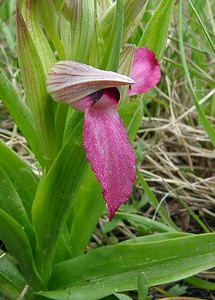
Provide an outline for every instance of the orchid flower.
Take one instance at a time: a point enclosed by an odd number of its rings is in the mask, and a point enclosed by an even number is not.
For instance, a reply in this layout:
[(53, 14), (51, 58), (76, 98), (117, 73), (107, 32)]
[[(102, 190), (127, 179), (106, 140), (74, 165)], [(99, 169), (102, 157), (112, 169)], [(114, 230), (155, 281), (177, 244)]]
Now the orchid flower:
[(103, 195), (108, 207), (108, 215), (111, 220), (119, 206), (127, 200), (131, 192), (136, 176), (136, 161), (134, 152), (131, 148), (126, 130), (122, 121), (117, 111), (120, 95), (117, 86), (129, 85), (128, 96), (144, 93), (153, 88), (160, 81), (160, 68), (153, 52), (146, 48), (140, 48), (135, 50), (132, 68), (129, 77), (113, 72), (100, 70), (84, 64), (72, 61), (63, 61), (57, 62), (49, 72), (47, 80), (47, 90), (54, 100), (70, 104), (74, 108), (84, 113), (83, 145), (86, 152), (86, 157), (91, 164), (93, 170), (103, 189)]

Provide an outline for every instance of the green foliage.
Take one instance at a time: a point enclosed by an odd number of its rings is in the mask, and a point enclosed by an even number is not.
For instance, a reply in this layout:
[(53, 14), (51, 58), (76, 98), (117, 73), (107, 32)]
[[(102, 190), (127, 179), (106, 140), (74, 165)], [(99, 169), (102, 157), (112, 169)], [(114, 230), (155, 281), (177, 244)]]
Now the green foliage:
[[(110, 294), (112, 291), (119, 292), (125, 290), (137, 289), (137, 280), (140, 273), (144, 271), (149, 285), (174, 281), (204, 269), (214, 265), (214, 234), (196, 236), (185, 237), (166, 240), (158, 242), (121, 244), (114, 246), (106, 247), (92, 251), (84, 256), (80, 256), (74, 259), (66, 261), (55, 266), (50, 284), (54, 289), (58, 288), (60, 290), (39, 293), (52, 299), (99, 299)], [(204, 252), (204, 261), (201, 257)]]
[[(5, 144), (0, 140), (0, 150), (1, 154), (0, 159), (0, 167), (8, 178), (8, 179), (13, 185), (13, 187), (18, 195), (29, 218), (31, 221), (31, 215), (32, 203), (35, 196), (38, 183), (38, 179), (31, 169), (29, 165), (28, 165), (13, 151)], [(2, 182), (2, 188), (4, 188), (4, 184)], [(13, 212), (14, 214), (17, 212)]]
[[(212, 126), (210, 122), (207, 118), (201, 106), (197, 97), (192, 83), (187, 65), (184, 49), (183, 39), (182, 30), (183, 30), (182, 25), (182, 17), (183, 5), (182, 1), (180, 1), (179, 18), (179, 42), (181, 57), (184, 69), (187, 79), (190, 90), (192, 94), (195, 105), (199, 116), (199, 120), (202, 125), (210, 138), (211, 142), (215, 148), (215, 131)], [(209, 37), (209, 35), (206, 36)], [(197, 14), (196, 10), (195, 11)]]
[(102, 61), (101, 66), (104, 69), (115, 71), (117, 71), (118, 67), (119, 61), (120, 52), (122, 44), (122, 38), (124, 19), (124, 8), (123, 1), (121, 0), (116, 0), (116, 5), (113, 25), (111, 29), (111, 31), (109, 35), (109, 39), (106, 42), (108, 46), (107, 50), (106, 50)]
[(154, 14), (148, 23), (146, 28), (139, 42), (138, 46), (141, 47), (146, 47), (150, 49), (155, 53), (157, 58), (160, 59), (163, 57), (164, 52), (168, 35), (171, 18), (173, 9), (173, 6), (175, 1), (173, 0), (162, 0), (159, 5)]
[[(82, 122), (80, 121), (74, 129), (73, 132), (68, 140), (64, 145), (55, 161), (47, 175), (42, 178), (37, 191), (37, 194), (34, 201), (32, 211), (34, 228), (37, 241), (37, 264), (43, 277), (47, 280), (51, 271), (52, 261), (59, 235), (63, 232), (68, 217), (79, 185), (87, 165), (84, 152), (82, 146), (81, 136), (82, 128)], [(47, 254), (49, 258), (47, 261)]]
[(4, 242), (8, 250), (15, 257), (19, 263), (20, 270), (25, 278), (32, 288), (38, 288), (43, 286), (39, 276), (36, 270), (35, 264), (31, 247), (30, 242), (26, 233), (23, 227), (18, 223), (9, 215), (0, 208), (0, 234), (1, 238)]
[[(183, 23), (183, 1), (174, 6), (175, 0), (163, 0), (158, 2), (138, 0), (98, 1), (84, 0), (57, 0), (41, 1), (40, 5), (34, 0), (18, 0), (17, 5), (17, 35), (19, 65), (25, 96), (21, 96), (1, 70), (0, 77), (0, 98), (25, 138), (39, 165), (38, 174), (12, 150), (4, 142), (0, 142), (0, 237), (7, 250), (0, 252), (0, 296), (13, 300), (25, 292), (24, 299), (99, 299), (112, 295), (114, 299), (131, 299), (119, 292), (137, 290), (139, 299), (149, 299), (148, 286), (168, 283), (188, 277), (187, 281), (202, 288), (214, 289), (214, 285), (210, 284), (191, 276), (214, 266), (214, 234), (193, 235), (183, 232), (176, 226), (147, 183), (142, 173), (138, 171), (137, 185), (144, 189), (144, 198), (140, 202), (138, 208), (146, 204), (154, 208), (159, 217), (155, 219), (133, 213), (131, 205), (120, 210), (111, 224), (103, 230), (103, 234), (108, 234), (119, 224), (124, 222), (143, 235), (112, 246), (104, 246), (89, 251), (88, 246), (99, 219), (105, 209), (101, 188), (86, 159), (82, 143), (83, 115), (62, 104), (55, 103), (46, 92), (46, 75), (57, 59), (72, 59), (101, 68), (129, 74), (133, 58), (134, 47), (126, 44), (130, 41), (135, 41), (136, 45), (148, 47), (155, 52), (158, 58), (180, 68), (185, 73), (201, 123), (215, 146), (215, 137), (213, 127), (207, 117), (205, 108), (201, 107), (193, 85), (191, 75), (207, 83), (209, 88), (213, 85), (213, 77), (194, 63), (190, 66), (186, 56)], [(142, 120), (145, 102), (154, 97), (149, 94), (120, 102), (119, 112), (126, 126), (131, 144), (134, 140)], [(179, 44), (182, 63), (164, 57), (173, 12), (179, 8)], [(198, 20), (207, 42), (203, 47), (208, 56), (215, 50), (211, 34), (193, 3), (189, 1), (190, 8)], [(1, 21), (12, 17), (16, 1), (7, 2), (0, 9)], [(11, 52), (15, 51), (13, 33), (8, 38), (8, 44)], [(154, 8), (154, 15), (144, 14), (147, 5)], [(197, 53), (195, 59), (198, 60), (201, 54), (196, 44)], [(120, 95), (126, 95), (128, 90), (124, 89)], [(142, 156), (137, 162), (140, 169)], [(146, 29), (142, 24), (147, 20)], [(4, 32), (10, 29), (11, 23)], [(177, 294), (182, 290), (176, 289)]]
[[(69, 21), (71, 28), (70, 33), (71, 45), (70, 52), (68, 57), (69, 59), (81, 62), (85, 62), (90, 46), (93, 34), (94, 22), (94, 1), (89, 0), (85, 0), (81, 1), (76, 0), (74, 1), (68, 1), (68, 9), (67, 18)], [(67, 38), (68, 40), (68, 35)]]
[(5, 296), (9, 298), (10, 299), (14, 299), (18, 298), (24, 287), (27, 283), (26, 281), (18, 269), (11, 257), (6, 253), (1, 250), (0, 253), (0, 296)]
[(1, 70), (0, 77), (0, 97), (7, 109), (10, 114), (25, 137), (29, 144), (29, 145), (36, 156), (42, 165), (42, 155), (39, 148), (39, 139), (32, 116), (31, 112), (27, 106), (22, 100), (13, 86)]

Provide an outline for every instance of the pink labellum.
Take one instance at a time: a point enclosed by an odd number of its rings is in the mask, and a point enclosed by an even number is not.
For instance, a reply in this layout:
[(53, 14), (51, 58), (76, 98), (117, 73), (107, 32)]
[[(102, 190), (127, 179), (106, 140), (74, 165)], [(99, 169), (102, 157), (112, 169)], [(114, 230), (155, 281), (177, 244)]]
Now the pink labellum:
[(83, 138), (87, 158), (90, 162), (93, 170), (103, 189), (103, 195), (108, 206), (108, 214), (110, 221), (113, 217), (115, 212), (122, 203), (126, 202), (131, 192), (136, 176), (136, 162), (134, 152), (131, 148), (126, 130), (117, 112), (117, 107), (120, 96), (117, 86), (125, 85), (129, 85), (128, 95), (131, 96), (149, 91), (159, 82), (161, 77), (160, 68), (153, 52), (146, 48), (135, 49), (133, 63), (130, 78), (126, 76), (113, 72), (100, 70), (84, 64), (72, 61), (63, 61), (56, 63), (50, 71), (47, 78), (47, 90), (54, 100), (64, 102), (69, 104), (76, 109), (85, 113)]
[(83, 136), (84, 140), (84, 147), (86, 151), (86, 158), (90, 161), (93, 170), (103, 189), (103, 195), (108, 206), (108, 214), (110, 221), (113, 217), (115, 212), (121, 204), (127, 200), (131, 192), (134, 181), (136, 177), (136, 161), (134, 153), (129, 142), (126, 130), (117, 112), (117, 108), (119, 97), (119, 93), (116, 87), (111, 89), (105, 89), (103, 94), (99, 101), (85, 111), (84, 130)]
[(153, 52), (146, 48), (140, 48), (135, 50), (133, 63), (132, 68), (130, 75), (130, 76), (135, 82), (135, 84), (131, 85), (130, 84), (129, 93), (128, 91), (129, 96), (133, 96), (133, 95), (145, 93), (150, 90), (160, 81), (161, 75), (160, 68), (158, 63)]

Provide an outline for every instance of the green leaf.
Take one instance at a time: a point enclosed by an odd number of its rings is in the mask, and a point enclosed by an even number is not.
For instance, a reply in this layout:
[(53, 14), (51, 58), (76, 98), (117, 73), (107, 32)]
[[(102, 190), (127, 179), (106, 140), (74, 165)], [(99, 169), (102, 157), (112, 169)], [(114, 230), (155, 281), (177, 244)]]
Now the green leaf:
[(68, 38), (71, 40), (71, 52), (68, 59), (78, 61), (84, 63), (88, 53), (91, 41), (93, 35), (94, 23), (94, 1), (90, 0), (75, 0), (71, 1), (68, 1), (68, 20), (71, 25), (71, 36), (66, 38)]
[(97, 68), (100, 68), (101, 63), (103, 55), (105, 51), (105, 47), (104, 42), (101, 31), (99, 22), (98, 21), (97, 12), (95, 9), (94, 16), (94, 31), (92, 39), (90, 46), (88, 55), (86, 59), (86, 63), (93, 66)]
[[(91, 169), (91, 167), (87, 162), (88, 168), (81, 182), (81, 184), (77, 192), (75, 202), (71, 212), (71, 232), (70, 243), (73, 256), (77, 256), (83, 254), (95, 228), (98, 221), (98, 219), (105, 207), (105, 203), (102, 194), (102, 189), (94, 174)], [(82, 233), (80, 236), (80, 232)]]
[(109, 46), (107, 47), (101, 63), (101, 68), (107, 70), (117, 71), (119, 63), (120, 53), (122, 45), (123, 23), (124, 25), (124, 7), (123, 0), (117, 0), (116, 3), (114, 19), (110, 32), (108, 35), (108, 40), (104, 44)]
[(166, 46), (170, 23), (174, 4), (175, 0), (161, 0), (160, 4), (153, 15), (148, 23), (146, 28), (138, 45), (138, 47), (146, 47), (153, 51), (158, 59), (162, 59)]
[(162, 223), (152, 219), (148, 218), (144, 216), (140, 216), (135, 214), (132, 214), (120, 213), (119, 212), (115, 214), (123, 219), (127, 220), (128, 222), (132, 222), (132, 224), (141, 225), (142, 225), (148, 228), (149, 229), (160, 232), (173, 232), (177, 230), (172, 227), (168, 226)]
[(69, 37), (71, 36), (71, 25), (69, 21), (62, 15), (61, 14), (60, 25), (60, 31), (61, 39), (64, 49), (66, 55), (66, 59), (68, 59), (70, 58), (70, 54), (72, 51), (72, 41)]
[(29, 221), (28, 217), (18, 193), (17, 192), (11, 181), (1, 167), (0, 168), (0, 209), (1, 209), (12, 217), (22, 226), (28, 235), (29, 239), (31, 239), (32, 240), (34, 236), (31, 225)]
[(64, 5), (66, 1), (67, 0), (52, 0), (56, 7), (56, 10), (59, 11), (61, 10)]
[[(133, 33), (136, 27), (138, 26), (144, 12), (146, 4), (149, 0), (124, 0), (124, 20), (122, 36), (122, 46), (126, 43)], [(101, 20), (100, 24), (102, 33), (105, 43), (109, 45), (108, 43), (108, 39), (111, 31), (113, 20), (115, 15), (116, 3), (114, 3), (106, 13)]]
[(129, 100), (131, 99), (123, 100), (121, 103), (119, 110), (120, 117), (121, 117), (124, 123), (127, 128), (128, 133), (130, 142), (133, 143), (142, 120), (143, 112), (143, 101), (141, 96), (139, 99), (135, 99)]
[(18, 299), (18, 298), (24, 287), (27, 283), (23, 277), (18, 269), (12, 261), (12, 260), (9, 256), (9, 254), (7, 254), (1, 250), (0, 251), (0, 295), (7, 297), (10, 299)]
[(126, 295), (116, 293), (112, 294), (116, 297), (112, 299), (116, 300), (114, 299), (123, 300), (132, 300), (132, 298)]
[(138, 300), (143, 300), (147, 299), (148, 291), (149, 288), (148, 283), (146, 276), (144, 272), (142, 272), (138, 277)]
[(87, 166), (85, 155), (82, 145), (82, 138), (83, 117), (76, 126), (65, 143), (49, 172), (41, 180), (33, 205), (32, 213), (33, 219), (33, 223), (37, 241), (37, 264), (41, 274), (46, 280), (48, 279), (51, 271), (52, 260), (57, 246), (57, 242), (60, 234), (63, 232), (75, 198), (77, 190)]
[(208, 31), (205, 26), (198, 12), (193, 4), (191, 0), (188, 0), (189, 3), (198, 20), (199, 24), (200, 24), (205, 35), (214, 53), (215, 53), (215, 45), (213, 41), (213, 40), (208, 32)]
[(26, 234), (23, 227), (20, 225), (11, 217), (0, 208), (0, 236), (9, 252), (16, 258), (19, 264), (20, 269), (28, 282), (33, 288), (38, 288), (43, 286), (39, 277), (37, 273), (33, 258), (32, 252), (31, 248), (30, 243)]
[(29, 219), (31, 220), (31, 213), (32, 203), (35, 196), (38, 183), (38, 180), (36, 176), (28, 165), (13, 151), (5, 144), (0, 140), (0, 166), (4, 171), (12, 183), (22, 202)]
[(166, 240), (177, 238), (179, 238), (187, 236), (191, 236), (192, 234), (181, 232), (167, 232), (163, 233), (159, 233), (148, 235), (136, 237), (135, 238), (124, 241), (122, 243), (142, 243), (156, 242)]
[(73, 257), (72, 252), (70, 248), (69, 241), (70, 240), (69, 233), (66, 229), (66, 234), (65, 232), (59, 236), (59, 237), (55, 253), (54, 255), (53, 264), (55, 264), (62, 261), (66, 259), (71, 259), (69, 258)]
[[(25, 25), (22, 29), (25, 31), (27, 30), (27, 35), (31, 37), (31, 42), (33, 43), (35, 50), (33, 50), (37, 53), (41, 63), (44, 72), (46, 76), (48, 72), (55, 62), (55, 58), (54, 54), (42, 29), (40, 26), (40, 24), (37, 12), (37, 2), (33, 0), (19, 0), (18, 3), (22, 2), (22, 5), (18, 5), (17, 6), (17, 16), (19, 17), (20, 13), (23, 17), (23, 21)], [(26, 38), (24, 33), (23, 31), (24, 38)], [(19, 39), (18, 41), (18, 47), (19, 45)], [(21, 6), (21, 11), (19, 7), (20, 7)], [(19, 24), (19, 19), (18, 22)], [(23, 28), (26, 27), (25, 29)]]
[(42, 158), (39, 146), (39, 140), (38, 136), (31, 112), (27, 106), (22, 100), (13, 86), (9, 81), (3, 72), (4, 71), (0, 71), (0, 99), (2, 100), (8, 111), (13, 118), (18, 127), (21, 131), (23, 135), (24, 135), (32, 150), (35, 154), (38, 159), (42, 165)]
[[(53, 0), (40, 0), (40, 2), (36, 2), (39, 15), (41, 20), (44, 27), (55, 47), (58, 52), (59, 58), (62, 60), (66, 58), (62, 43), (61, 42), (58, 32), (58, 24), (57, 13), (55, 3), (53, 3)], [(48, 15), (47, 11), (49, 11)]]
[(194, 103), (196, 107), (201, 125), (203, 126), (210, 139), (213, 146), (214, 148), (215, 146), (215, 131), (212, 126), (209, 120), (207, 119), (205, 114), (200, 105), (194, 89), (188, 68), (185, 54), (183, 38), (183, 3), (181, 0), (179, 3), (179, 45), (181, 56), (182, 62), (187, 80), (191, 93), (193, 97)]
[(191, 278), (187, 278), (186, 281), (187, 282), (201, 289), (209, 290), (211, 291), (215, 291), (215, 283), (210, 281), (195, 277), (189, 277)]
[[(46, 52), (45, 50), (43, 54), (37, 48), (31, 35), (21, 14), (18, 5), (17, 14), (18, 47), (20, 69), (24, 86), (25, 94), (36, 125), (40, 142), (40, 146), (42, 151), (43, 157), (47, 167), (51, 165), (58, 149), (55, 138), (54, 109), (54, 102), (46, 92), (46, 79), (45, 75), (43, 57)], [(30, 0), (26, 9), (29, 14), (31, 13), (32, 5)]]
[(146, 276), (149, 286), (171, 282), (182, 279), (207, 269), (215, 266), (214, 256), (215, 254), (215, 234), (203, 234), (201, 235), (191, 236), (161, 241), (157, 242), (133, 244), (119, 244), (115, 246), (106, 247), (94, 250), (87, 254), (61, 263), (55, 266), (49, 287), (62, 290), (43, 292), (39, 294), (54, 299), (66, 300), (73, 299), (91, 299), (93, 300), (102, 298), (116, 292), (137, 289), (137, 280), (140, 273), (144, 272)]

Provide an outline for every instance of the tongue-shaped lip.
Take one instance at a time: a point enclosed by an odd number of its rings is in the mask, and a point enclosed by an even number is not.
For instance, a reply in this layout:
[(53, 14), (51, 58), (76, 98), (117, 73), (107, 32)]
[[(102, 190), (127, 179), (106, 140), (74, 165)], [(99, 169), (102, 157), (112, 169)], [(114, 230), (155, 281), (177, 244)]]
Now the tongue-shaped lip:
[(130, 96), (146, 92), (153, 88), (159, 81), (161, 76), (160, 68), (153, 52), (146, 48), (135, 49), (132, 69), (129, 77), (113, 72), (100, 70), (81, 63), (70, 61), (63, 61), (56, 63), (50, 71), (47, 78), (47, 90), (54, 100), (64, 102), (69, 104), (76, 109), (85, 112), (84, 122), (83, 139), (83, 144), (86, 151), (86, 158), (90, 161), (93, 170), (103, 189), (103, 195), (108, 207), (108, 211), (109, 219), (111, 220), (119, 206), (127, 200), (131, 192), (134, 181), (136, 177), (136, 162), (134, 152), (131, 148), (126, 130), (117, 112), (117, 107), (120, 96), (117, 86), (129, 85), (128, 94)]

